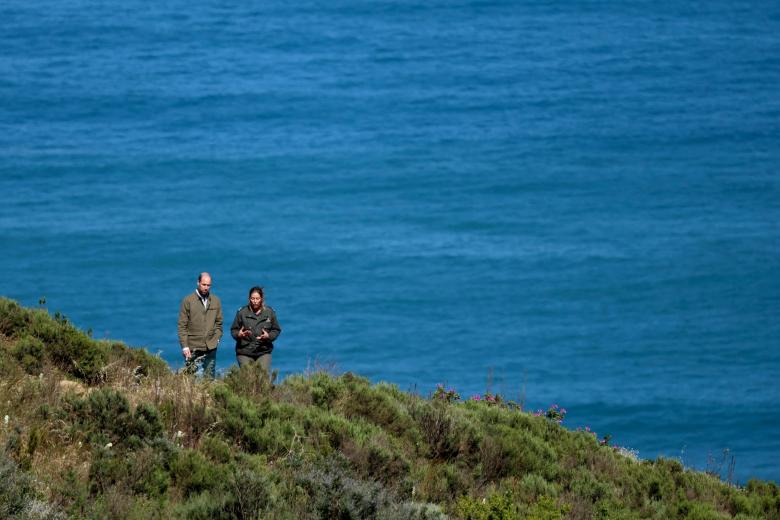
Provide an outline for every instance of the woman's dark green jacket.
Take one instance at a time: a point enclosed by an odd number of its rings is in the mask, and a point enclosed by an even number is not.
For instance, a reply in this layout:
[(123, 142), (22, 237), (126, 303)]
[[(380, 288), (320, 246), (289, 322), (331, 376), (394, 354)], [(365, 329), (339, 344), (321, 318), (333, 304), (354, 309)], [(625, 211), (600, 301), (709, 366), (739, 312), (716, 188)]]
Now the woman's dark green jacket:
[[(264, 306), (259, 314), (255, 314), (248, 305), (238, 310), (230, 329), (232, 337), (236, 340), (236, 354), (246, 356), (257, 357), (264, 354), (269, 353), (273, 350), (273, 342), (282, 331), (276, 317), (274, 310), (270, 307)], [(252, 331), (252, 336), (247, 338), (239, 338), (238, 333), (242, 327)], [(267, 329), (270, 337), (266, 340), (261, 341), (255, 338), (262, 334), (263, 329)]]

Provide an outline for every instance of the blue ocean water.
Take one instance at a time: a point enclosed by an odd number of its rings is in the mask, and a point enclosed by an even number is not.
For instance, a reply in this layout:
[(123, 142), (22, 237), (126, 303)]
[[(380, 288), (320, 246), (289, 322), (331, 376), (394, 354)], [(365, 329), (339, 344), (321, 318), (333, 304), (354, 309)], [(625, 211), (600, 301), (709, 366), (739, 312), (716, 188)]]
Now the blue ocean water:
[[(34, 307), (40, 299), (95, 335), (142, 346), (180, 367), (176, 336), (177, 305), (203, 269), (211, 273), (229, 322), (252, 285), (261, 283), (284, 328), (272, 360), (282, 377), (317, 365), (354, 372), (426, 395), (440, 382), (455, 387), (464, 397), (490, 390), (524, 402), (529, 410), (562, 404), (568, 428), (588, 427), (649, 459), (662, 455), (727, 476), (724, 449), (735, 462), (734, 478), (780, 479), (780, 318), (780, 4), (754, 1), (671, 2), (454, 0), (293, 2), (103, 2), (30, 0), (0, 3), (0, 294)], [(221, 370), (235, 362), (229, 337), (218, 351)]]

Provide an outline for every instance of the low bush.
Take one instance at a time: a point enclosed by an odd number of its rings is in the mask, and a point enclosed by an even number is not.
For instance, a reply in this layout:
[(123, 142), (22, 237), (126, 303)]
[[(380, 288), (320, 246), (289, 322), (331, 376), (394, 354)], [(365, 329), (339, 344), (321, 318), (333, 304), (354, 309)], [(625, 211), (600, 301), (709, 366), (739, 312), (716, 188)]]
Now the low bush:
[(520, 511), (511, 494), (502, 494), (496, 493), (484, 498), (465, 496), (459, 498), (456, 503), (453, 511), (456, 516), (465, 520), (514, 520), (520, 517)]
[(157, 451), (148, 446), (133, 452), (132, 456), (105, 447), (95, 448), (89, 473), (92, 495), (104, 495), (114, 488), (118, 487), (129, 491), (132, 495), (137, 496), (141, 495), (148, 498), (160, 498), (164, 496), (171, 482), (171, 478), (164, 452)]
[(241, 367), (235, 366), (230, 368), (224, 378), (224, 381), (228, 388), (238, 395), (252, 399), (258, 400), (269, 399), (272, 392), (274, 379), (273, 374), (268, 374), (260, 363), (248, 363)]
[(29, 374), (39, 374), (43, 368), (44, 358), (44, 344), (40, 339), (30, 336), (24, 336), (16, 342), (16, 346), (12, 349), (12, 353), (23, 369)]
[(140, 403), (133, 412), (125, 395), (117, 390), (109, 388), (100, 388), (83, 397), (73, 394), (68, 394), (63, 398), (60, 408), (53, 414), (63, 422), (71, 424), (72, 432), (95, 446), (102, 446), (109, 443), (116, 449), (134, 449), (142, 445), (147, 445), (163, 435), (163, 427), (157, 409), (149, 403)]
[(4, 298), (0, 298), (0, 334), (10, 337), (19, 337), (24, 333), (31, 313), (32, 312), (22, 307), (15, 301)]
[(198, 451), (187, 449), (179, 451), (171, 463), (171, 473), (176, 484), (186, 495), (197, 495), (210, 490), (218, 490), (224, 485), (228, 476), (224, 465), (212, 463)]

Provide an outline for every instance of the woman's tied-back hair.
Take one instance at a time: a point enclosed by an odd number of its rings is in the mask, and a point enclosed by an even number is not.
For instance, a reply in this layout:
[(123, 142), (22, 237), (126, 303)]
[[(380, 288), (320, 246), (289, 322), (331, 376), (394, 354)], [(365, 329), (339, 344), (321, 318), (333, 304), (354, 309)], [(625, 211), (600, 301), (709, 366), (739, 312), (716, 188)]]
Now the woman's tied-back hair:
[(263, 288), (258, 286), (253, 286), (249, 291), (249, 292), (248, 296), (251, 297), (252, 293), (256, 293), (255, 292), (259, 293), (260, 297), (264, 299), (264, 293)]

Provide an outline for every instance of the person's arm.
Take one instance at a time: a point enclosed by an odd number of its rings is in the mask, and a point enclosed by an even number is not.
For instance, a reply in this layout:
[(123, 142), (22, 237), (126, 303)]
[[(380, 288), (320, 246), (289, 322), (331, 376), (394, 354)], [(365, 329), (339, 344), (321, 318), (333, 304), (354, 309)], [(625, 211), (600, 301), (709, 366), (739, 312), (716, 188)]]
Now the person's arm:
[(235, 340), (239, 340), (241, 337), (241, 332), (243, 331), (243, 327), (241, 323), (240, 316), (240, 309), (236, 314), (232, 324), (230, 328), (231, 335)]
[(186, 298), (181, 302), (178, 320), (178, 336), (183, 356), (188, 359), (190, 356), (190, 352), (187, 343), (187, 334), (189, 323), (189, 307)]
[(218, 343), (223, 334), (223, 317), (221, 301), (217, 309), (217, 315), (215, 321), (216, 337)]
[(271, 326), (268, 330), (268, 339), (273, 342), (277, 338), (281, 332), (281, 329), (279, 324), (275, 313), (272, 308), (270, 309)]

